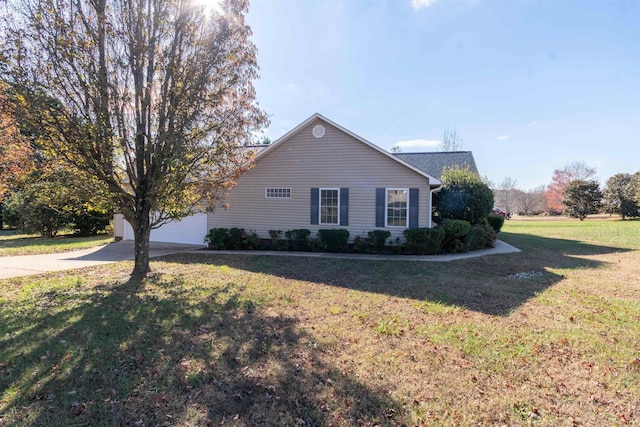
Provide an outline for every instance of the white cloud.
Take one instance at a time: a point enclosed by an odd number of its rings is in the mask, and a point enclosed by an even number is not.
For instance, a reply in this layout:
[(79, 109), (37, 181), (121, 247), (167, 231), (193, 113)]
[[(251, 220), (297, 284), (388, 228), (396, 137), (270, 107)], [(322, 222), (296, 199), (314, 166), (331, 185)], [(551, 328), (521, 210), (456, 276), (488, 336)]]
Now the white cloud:
[(438, 140), (416, 139), (411, 140), (399, 141), (394, 144), (394, 146), (405, 148), (432, 148), (441, 145), (442, 141)]
[(412, 8), (413, 6), (414, 10), (418, 10), (422, 8), (426, 8), (432, 6), (438, 0), (411, 0)]
[(509, 138), (507, 135), (500, 135), (502, 136), (498, 136), (494, 139), (499, 140), (505, 140)]
[(531, 126), (532, 127), (537, 125), (538, 123), (538, 121), (536, 120), (532, 120), (534, 121), (530, 122), (529, 126)]

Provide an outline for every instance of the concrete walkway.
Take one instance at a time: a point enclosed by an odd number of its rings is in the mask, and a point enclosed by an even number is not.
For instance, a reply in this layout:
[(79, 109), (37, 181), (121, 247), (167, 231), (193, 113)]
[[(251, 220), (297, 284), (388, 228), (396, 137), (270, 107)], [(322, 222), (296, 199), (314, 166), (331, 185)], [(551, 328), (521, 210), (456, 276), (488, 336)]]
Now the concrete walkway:
[[(89, 249), (53, 254), (0, 257), (0, 279), (32, 275), (56, 271), (61, 271), (117, 262), (127, 260), (133, 260), (134, 255), (133, 241), (122, 241)], [(230, 255), (259, 256), (304, 257), (338, 259), (372, 260), (408, 261), (431, 262), (443, 262), (488, 255), (520, 252), (520, 250), (504, 242), (497, 240), (494, 248), (463, 253), (427, 256), (360, 254), (297, 252), (269, 251), (201, 251), (202, 246), (194, 245), (150, 242), (150, 258), (184, 252), (215, 255), (222, 254)]]
[[(53, 254), (0, 257), (0, 279), (32, 275), (55, 271), (61, 271), (134, 259), (134, 249), (132, 240), (119, 242), (87, 249)], [(203, 246), (179, 244), (150, 242), (150, 257), (152, 258), (180, 252), (186, 252), (201, 248)]]
[(474, 251), (457, 254), (429, 255), (388, 255), (366, 254), (333, 253), (313, 252), (266, 251), (235, 251), (227, 250), (193, 251), (193, 253), (236, 255), (271, 256), (302, 257), (320, 258), (341, 259), (368, 260), (414, 261), (425, 262), (444, 262), (476, 257), (489, 255), (521, 252), (521, 250), (504, 242), (497, 240), (494, 248)]

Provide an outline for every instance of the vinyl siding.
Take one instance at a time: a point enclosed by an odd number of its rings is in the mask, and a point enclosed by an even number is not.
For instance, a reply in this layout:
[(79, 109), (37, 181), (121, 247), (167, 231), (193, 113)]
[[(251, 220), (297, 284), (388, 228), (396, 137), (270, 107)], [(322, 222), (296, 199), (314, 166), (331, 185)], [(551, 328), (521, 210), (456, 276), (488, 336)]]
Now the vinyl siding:
[[(350, 231), (350, 241), (357, 235), (366, 236), (367, 232), (375, 229), (375, 214), (376, 188), (419, 188), (419, 227), (427, 227), (430, 212), (429, 199), (429, 183), (427, 178), (397, 162), (318, 118), (256, 161), (255, 166), (240, 177), (224, 203), (226, 207), (220, 207), (208, 215), (207, 228), (222, 227), (226, 228), (237, 227), (253, 230), (262, 238), (269, 238), (268, 229), (284, 230), (306, 228), (312, 231), (313, 236), (321, 228), (345, 228)], [(349, 188), (349, 226), (326, 226), (310, 224), (310, 188), (345, 188)], [(291, 198), (265, 198), (265, 188), (291, 188)], [(325, 136), (317, 140), (312, 134), (312, 129), (318, 123), (326, 128)], [(402, 237), (403, 228), (387, 227), (394, 237)]]

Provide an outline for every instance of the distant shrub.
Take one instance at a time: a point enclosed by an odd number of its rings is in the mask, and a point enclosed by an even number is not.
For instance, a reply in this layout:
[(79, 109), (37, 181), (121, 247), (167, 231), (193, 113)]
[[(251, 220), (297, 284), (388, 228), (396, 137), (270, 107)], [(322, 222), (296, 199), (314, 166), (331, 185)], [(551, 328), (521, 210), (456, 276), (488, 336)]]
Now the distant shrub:
[(500, 232), (501, 229), (504, 224), (505, 220), (504, 216), (490, 214), (487, 218), (487, 223), (492, 227), (495, 232), (496, 233)]
[(467, 237), (468, 244), (470, 250), (486, 249), (494, 247), (494, 243), (496, 239), (496, 233), (493, 227), (489, 225), (483, 224), (477, 224), (472, 227)]
[(227, 249), (228, 247), (229, 233), (228, 229), (222, 228), (214, 228), (209, 230), (208, 234), (205, 237), (205, 241), (207, 244), (209, 249), (220, 250)]
[(293, 229), (285, 232), (285, 237), (287, 240), (287, 246), (288, 250), (297, 251), (309, 251), (310, 249), (308, 238), (311, 233), (311, 231), (307, 229)]
[(367, 239), (370, 246), (374, 251), (379, 253), (383, 252), (386, 245), (387, 240), (392, 234), (387, 230), (374, 230), (368, 232), (368, 237)]
[(440, 227), (444, 230), (445, 234), (443, 245), (445, 252), (450, 253), (454, 253), (465, 252), (469, 250), (469, 246), (467, 242), (467, 237), (471, 229), (471, 225), (469, 222), (462, 220), (457, 220), (449, 219), (443, 221)]
[(322, 229), (318, 231), (318, 237), (322, 246), (326, 251), (331, 252), (346, 252), (348, 243), (349, 234), (348, 230), (344, 229)]
[(441, 228), (417, 228), (415, 229), (406, 229), (403, 233), (406, 239), (406, 244), (408, 253), (422, 255), (431, 255), (439, 253), (445, 236), (445, 231)]

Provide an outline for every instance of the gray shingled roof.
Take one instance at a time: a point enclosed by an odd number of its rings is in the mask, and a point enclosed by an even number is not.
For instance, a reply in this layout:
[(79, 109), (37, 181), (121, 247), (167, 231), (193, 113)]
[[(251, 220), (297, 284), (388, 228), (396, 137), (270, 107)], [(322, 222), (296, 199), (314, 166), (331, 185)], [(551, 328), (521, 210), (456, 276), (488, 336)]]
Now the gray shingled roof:
[(427, 173), (439, 179), (445, 167), (451, 167), (457, 165), (464, 167), (468, 165), (471, 171), (478, 173), (478, 170), (473, 155), (471, 151), (457, 151), (455, 152), (436, 152), (414, 153), (394, 153), (398, 158)]

